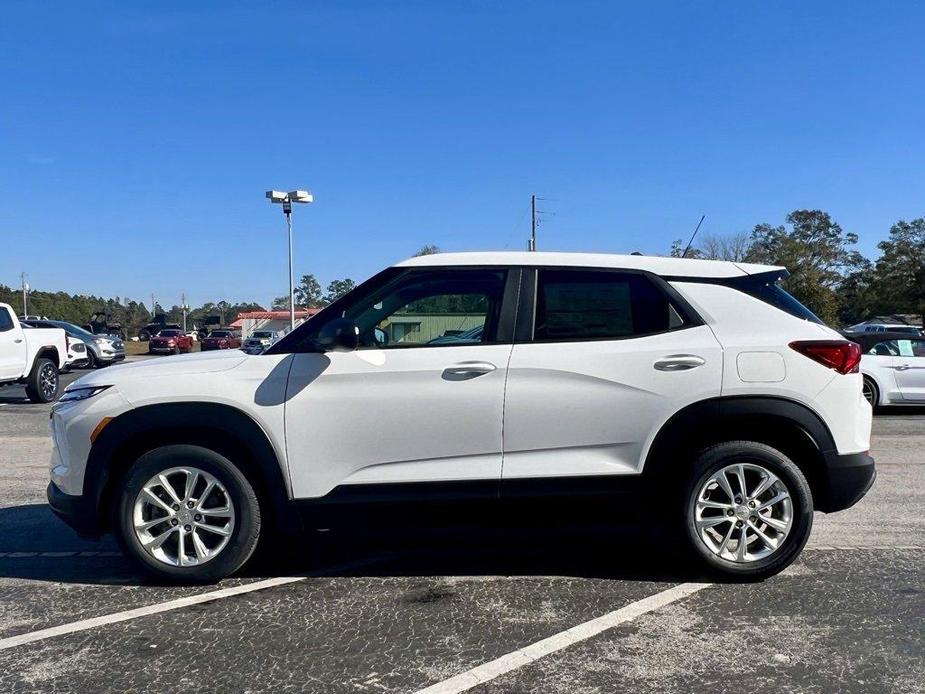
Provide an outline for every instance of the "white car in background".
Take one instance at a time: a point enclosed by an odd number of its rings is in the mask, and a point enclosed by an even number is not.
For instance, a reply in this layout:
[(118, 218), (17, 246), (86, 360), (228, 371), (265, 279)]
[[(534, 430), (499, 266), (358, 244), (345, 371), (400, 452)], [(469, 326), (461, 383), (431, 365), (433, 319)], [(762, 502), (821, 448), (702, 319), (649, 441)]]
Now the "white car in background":
[(278, 336), (275, 331), (265, 330), (256, 330), (243, 342), (242, 349), (249, 354), (258, 354), (276, 342)]
[(59, 373), (68, 363), (68, 347), (65, 333), (62, 329), (33, 328), (22, 325), (9, 304), (0, 303), (0, 385), (18, 384), (24, 386), (28, 400), (37, 403), (46, 403), (57, 399), (59, 384)]
[(912, 335), (905, 332), (888, 332), (850, 335), (851, 339), (859, 343), (862, 349), (861, 370), (864, 379), (863, 390), (865, 398), (874, 406), (883, 405), (912, 405), (925, 406), (925, 337)]

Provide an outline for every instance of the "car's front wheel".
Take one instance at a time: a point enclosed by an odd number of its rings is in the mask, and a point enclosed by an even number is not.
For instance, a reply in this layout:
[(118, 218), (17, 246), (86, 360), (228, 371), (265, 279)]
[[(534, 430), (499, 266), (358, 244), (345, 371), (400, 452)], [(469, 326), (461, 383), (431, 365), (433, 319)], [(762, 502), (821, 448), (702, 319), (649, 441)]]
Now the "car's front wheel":
[(141, 456), (127, 473), (115, 510), (114, 524), (124, 550), (148, 572), (171, 581), (197, 583), (217, 581), (235, 572), (250, 558), (259, 540), (261, 521), (259, 502), (252, 486), (245, 475), (227, 458), (209, 449), (191, 445), (170, 445), (153, 450)]
[(757, 442), (738, 441), (718, 444), (704, 451), (697, 460), (687, 490), (685, 507), (686, 535), (691, 548), (709, 568), (724, 575), (741, 579), (758, 580), (774, 575), (790, 565), (803, 549), (810, 535), (813, 517), (813, 506), (810, 488), (802, 472), (786, 455), (771, 447)]

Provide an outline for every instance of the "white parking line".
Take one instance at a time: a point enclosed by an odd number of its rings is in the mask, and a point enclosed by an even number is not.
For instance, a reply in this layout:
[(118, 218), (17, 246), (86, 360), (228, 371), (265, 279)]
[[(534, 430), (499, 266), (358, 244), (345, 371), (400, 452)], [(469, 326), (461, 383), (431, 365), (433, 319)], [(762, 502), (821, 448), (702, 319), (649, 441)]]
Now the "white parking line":
[(590, 638), (612, 628), (689, 596), (711, 585), (707, 583), (685, 583), (640, 600), (512, 652), (418, 691), (417, 694), (457, 694), (525, 666), (543, 657)]
[(278, 577), (234, 587), (217, 590), (142, 607), (86, 619), (10, 637), (0, 639), (0, 650), (4, 650), (22, 645), (82, 631), (200, 604), (252, 592), (303, 581), (315, 576), (339, 573), (392, 559), (394, 555), (368, 560), (349, 562), (300, 576)]

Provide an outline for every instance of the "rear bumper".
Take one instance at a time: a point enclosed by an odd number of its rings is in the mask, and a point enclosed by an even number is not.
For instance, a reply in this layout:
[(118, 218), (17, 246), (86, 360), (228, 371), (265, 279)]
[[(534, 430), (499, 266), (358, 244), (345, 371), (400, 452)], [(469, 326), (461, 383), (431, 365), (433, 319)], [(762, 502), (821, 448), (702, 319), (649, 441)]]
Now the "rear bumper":
[(91, 500), (82, 495), (78, 496), (66, 494), (52, 482), (48, 486), (46, 492), (47, 498), (52, 511), (62, 520), (77, 532), (81, 537), (98, 538), (102, 533), (99, 523), (98, 515)]
[(875, 461), (867, 452), (845, 455), (839, 455), (836, 451), (825, 452), (825, 486), (823, 498), (816, 499), (816, 509), (825, 512), (833, 512), (847, 509), (859, 501), (871, 489), (876, 477)]

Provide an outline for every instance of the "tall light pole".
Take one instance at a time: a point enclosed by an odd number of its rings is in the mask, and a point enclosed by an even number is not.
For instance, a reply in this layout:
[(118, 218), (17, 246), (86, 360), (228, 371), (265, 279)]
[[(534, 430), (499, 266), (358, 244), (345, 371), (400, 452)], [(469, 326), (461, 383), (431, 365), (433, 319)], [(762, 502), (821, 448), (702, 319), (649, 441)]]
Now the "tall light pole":
[(292, 203), (301, 203), (305, 204), (313, 202), (313, 195), (304, 190), (297, 190), (286, 192), (271, 190), (266, 192), (266, 198), (272, 202), (282, 204), (288, 228), (289, 266), (289, 299), (290, 321), (290, 331), (294, 329), (295, 318), (293, 276), (292, 229)]
[(185, 292), (181, 294), (181, 304), (183, 324), (183, 332), (186, 333), (187, 331), (187, 314), (189, 310), (189, 307), (186, 301)]
[(24, 318), (28, 318), (27, 303), (27, 296), (30, 289), (29, 285), (26, 281), (27, 274), (23, 272), (21, 275), (21, 281), (23, 300), (23, 314)]

